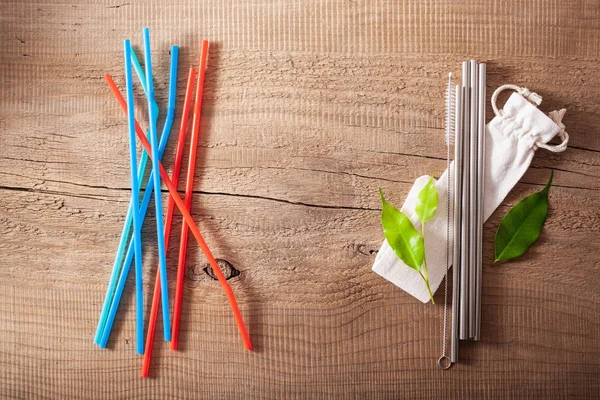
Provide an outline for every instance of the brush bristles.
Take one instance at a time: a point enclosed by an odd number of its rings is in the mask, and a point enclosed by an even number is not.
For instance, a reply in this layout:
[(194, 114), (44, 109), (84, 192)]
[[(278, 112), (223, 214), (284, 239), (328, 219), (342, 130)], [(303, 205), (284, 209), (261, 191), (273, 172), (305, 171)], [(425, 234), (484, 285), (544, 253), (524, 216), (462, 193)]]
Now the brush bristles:
[(448, 145), (452, 145), (454, 141), (455, 123), (455, 115), (454, 111), (455, 105), (455, 93), (454, 86), (452, 83), (452, 73), (449, 73), (448, 78), (448, 84), (446, 94), (445, 126), (445, 143)]

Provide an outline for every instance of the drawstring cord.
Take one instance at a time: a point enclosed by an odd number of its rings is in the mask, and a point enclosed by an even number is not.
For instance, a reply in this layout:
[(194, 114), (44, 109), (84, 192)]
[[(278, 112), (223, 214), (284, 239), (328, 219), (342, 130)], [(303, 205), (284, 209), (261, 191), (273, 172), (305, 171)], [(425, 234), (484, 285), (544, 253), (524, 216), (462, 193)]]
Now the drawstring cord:
[[(559, 127), (559, 131), (557, 134), (562, 141), (559, 145), (550, 145), (539, 142), (534, 143), (533, 148), (535, 150), (542, 148), (552, 152), (558, 153), (566, 150), (569, 139), (569, 136), (565, 129), (565, 125), (561, 122), (566, 112), (566, 109), (551, 111), (547, 116)], [(539, 106), (542, 101), (542, 97), (536, 93), (531, 91), (527, 88), (518, 86), (511, 84), (505, 84), (496, 89), (491, 98), (491, 104), (495, 115), (501, 117), (503, 116), (503, 110), (499, 109), (496, 104), (499, 94), (505, 90), (513, 90), (520, 94), (533, 104)]]

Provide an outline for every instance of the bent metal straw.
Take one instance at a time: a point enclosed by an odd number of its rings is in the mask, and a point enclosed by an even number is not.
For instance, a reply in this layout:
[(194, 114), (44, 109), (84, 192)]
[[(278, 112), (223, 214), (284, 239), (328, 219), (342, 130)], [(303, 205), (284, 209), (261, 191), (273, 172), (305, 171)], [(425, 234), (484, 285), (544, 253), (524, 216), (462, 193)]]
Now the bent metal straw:
[[(180, 197), (175, 186), (169, 178), (162, 164), (159, 162), (159, 170), (161, 177), (176, 205), (182, 214), (192, 233), (208, 261), (214, 273), (226, 294), (231, 308), (241, 337), (244, 345), (247, 350), (252, 350), (252, 345), (244, 323), (236, 300), (232, 290), (229, 284), (225, 278), (213, 255), (201, 234), (191, 215), (187, 210), (183, 201)], [(106, 73), (105, 78), (113, 94), (123, 109), (126, 110), (126, 103), (122, 95), (110, 75)], [(136, 133), (139, 139), (146, 151), (150, 151), (151, 147), (140, 126), (136, 122)]]
[[(186, 209), (190, 210), (193, 190), (195, 165), (200, 124), (202, 100), (206, 67), (208, 48), (208, 40), (203, 40), (200, 58), (199, 73), (195, 101), (193, 120), (193, 126), (190, 144), (184, 201)], [(187, 250), (188, 234), (188, 225), (183, 223), (181, 229), (177, 275), (173, 316), (171, 349), (176, 350), (178, 346), (179, 323), (180, 319), (183, 288), (183, 283)]]
[[(189, 111), (192, 99), (194, 79), (197, 71), (192, 67), (189, 72), (181, 122), (176, 150), (172, 175), (171, 179), (174, 184), (178, 184), (179, 175), (186, 137), (188, 121)], [(161, 294), (160, 279), (160, 271), (157, 267), (155, 286), (148, 327), (146, 341), (146, 345), (143, 359), (141, 376), (147, 377), (148, 375), (153, 344), (158, 311), (159, 307)], [(175, 205), (173, 199), (169, 196), (165, 224), (165, 229), (164, 233), (165, 249), (168, 250), (168, 245), (170, 236), (170, 232)]]

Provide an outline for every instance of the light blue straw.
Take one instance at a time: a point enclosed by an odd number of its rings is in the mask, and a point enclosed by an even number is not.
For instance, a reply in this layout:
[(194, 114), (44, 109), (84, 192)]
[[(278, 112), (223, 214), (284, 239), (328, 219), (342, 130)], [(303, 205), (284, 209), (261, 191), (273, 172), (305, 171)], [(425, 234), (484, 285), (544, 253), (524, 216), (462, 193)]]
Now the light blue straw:
[[(114, 298), (110, 306), (106, 323), (103, 329), (99, 343), (102, 348), (106, 347), (122, 295), (132, 261), (134, 257), (134, 241), (130, 239), (124, 264), (120, 274)], [(171, 50), (171, 64), (167, 113), (158, 150), (158, 156), (161, 160), (167, 145), (167, 140), (170, 134), (175, 112), (177, 75), (178, 63), (178, 46), (173, 46)], [(139, 212), (143, 224), (149, 205), (154, 188), (153, 183), (153, 171), (151, 171), (144, 193)], [(169, 323), (168, 336), (164, 338), (170, 337), (170, 319), (168, 319)], [(133, 60), (135, 66), (135, 58)], [(165, 326), (165, 333), (167, 331)]]
[(156, 219), (159, 265), (161, 289), (161, 294), (165, 340), (169, 341), (171, 333), (170, 315), (168, 293), (168, 286), (164, 240), (164, 234), (162, 208), (161, 185), (157, 144), (156, 123), (152, 102), (154, 98), (154, 87), (152, 73), (152, 65), (150, 44), (149, 29), (144, 27), (143, 31), (144, 53), (148, 94), (149, 124), (149, 133), (152, 155), (152, 168), (154, 172), (153, 177), (156, 214)]
[[(147, 83), (144, 71), (140, 64), (139, 60), (135, 52), (136, 51), (132, 51), (132, 58), (133, 66), (140, 81), (143, 90), (147, 99), (148, 97)], [(158, 106), (154, 98), (152, 100), (152, 107), (154, 110), (154, 115), (157, 121), (158, 120), (159, 110)], [(147, 158), (147, 153), (144, 152)]]
[(125, 67), (127, 106), (127, 114), (130, 148), (130, 169), (132, 189), (131, 203), (134, 210), (133, 215), (135, 254), (136, 310), (136, 348), (138, 354), (143, 354), (144, 348), (144, 319), (143, 286), (142, 261), (141, 223), (138, 210), (140, 185), (138, 180), (137, 171), (136, 140), (134, 108), (134, 99), (132, 77), (131, 48), (131, 44), (129, 40), (125, 40), (124, 45)]
[[(128, 237), (132, 226), (132, 213), (133, 209), (130, 203), (126, 216), (117, 251), (113, 265), (113, 267), (98, 324), (94, 339), (94, 344), (99, 344), (103, 333), (105, 329), (106, 322), (111, 305), (113, 300), (118, 277), (121, 264), (122, 264)], [(139, 61), (133, 48), (131, 52), (133, 63), (135, 70), (144, 92), (147, 93), (146, 86), (146, 79), (145, 74), (139, 63)], [(138, 170), (138, 182), (142, 183), (145, 173), (148, 160), (148, 153), (143, 149)], [(163, 130), (161, 138), (161, 144), (164, 142), (165, 147), (168, 138)], [(158, 119), (158, 106), (156, 106), (156, 116)]]

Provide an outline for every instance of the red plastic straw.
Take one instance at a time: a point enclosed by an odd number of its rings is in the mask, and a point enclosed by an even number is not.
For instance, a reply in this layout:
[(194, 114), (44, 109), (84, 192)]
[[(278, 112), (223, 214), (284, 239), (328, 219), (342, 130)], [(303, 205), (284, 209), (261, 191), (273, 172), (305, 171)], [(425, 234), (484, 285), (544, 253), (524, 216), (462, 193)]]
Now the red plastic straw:
[[(189, 71), (180, 128), (178, 136), (173, 169), (171, 178), (173, 183), (177, 184), (179, 180), (179, 174), (185, 145), (187, 130), (189, 112), (192, 99), (194, 81), (196, 73), (196, 69), (192, 67)], [(141, 376), (148, 377), (151, 356), (153, 348), (154, 337), (161, 297), (160, 276), (160, 271), (157, 266), (156, 275), (156, 279), (148, 327), (143, 360)], [(168, 251), (168, 246), (172, 221), (175, 205), (173, 199), (169, 197), (165, 222), (164, 236), (165, 250)]]
[[(252, 350), (252, 345), (244, 323), (236, 300), (232, 290), (229, 284), (225, 278), (219, 266), (201, 234), (192, 217), (185, 207), (184, 203), (177, 192), (177, 189), (169, 178), (162, 164), (159, 161), (159, 171), (162, 179), (175, 203), (189, 227), (192, 233), (208, 261), (214, 273), (225, 292), (229, 302), (241, 337), (244, 345), (247, 350)], [(126, 102), (110, 75), (106, 74), (105, 79), (114, 95), (117, 99), (124, 111), (126, 111)], [(140, 126), (136, 120), (136, 133), (142, 145), (150, 155), (151, 149), (150, 144), (146, 138)]]
[[(201, 48), (198, 80), (197, 84), (193, 120), (193, 126), (190, 144), (184, 203), (187, 209), (191, 212), (191, 203), (193, 191), (194, 177), (196, 160), (197, 146), (199, 134), (202, 101), (208, 48), (208, 41), (204, 40)], [(188, 233), (188, 225), (184, 222), (181, 227), (180, 244), (175, 295), (174, 312), (173, 316), (171, 349), (176, 350), (178, 347), (178, 338), (183, 288), (183, 284), (187, 251)]]

